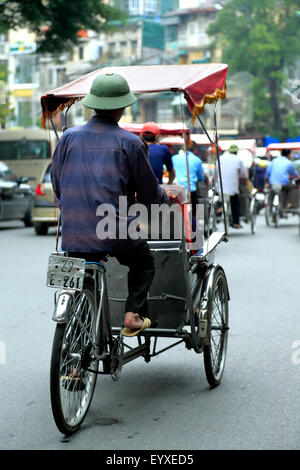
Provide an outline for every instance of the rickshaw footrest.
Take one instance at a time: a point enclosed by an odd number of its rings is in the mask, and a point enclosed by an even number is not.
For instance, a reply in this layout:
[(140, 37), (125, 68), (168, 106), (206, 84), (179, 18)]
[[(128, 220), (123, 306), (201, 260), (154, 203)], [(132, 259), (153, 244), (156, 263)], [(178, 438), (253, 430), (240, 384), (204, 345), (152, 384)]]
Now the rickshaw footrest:
[[(145, 336), (145, 337), (152, 336), (170, 337), (171, 338), (175, 337), (178, 338), (182, 338), (186, 337), (187, 333), (186, 331), (181, 331), (177, 329), (173, 329), (151, 328), (147, 328), (137, 335), (136, 337)], [(121, 328), (117, 327), (113, 327), (112, 329), (112, 333), (113, 335), (121, 333), (120, 332)]]

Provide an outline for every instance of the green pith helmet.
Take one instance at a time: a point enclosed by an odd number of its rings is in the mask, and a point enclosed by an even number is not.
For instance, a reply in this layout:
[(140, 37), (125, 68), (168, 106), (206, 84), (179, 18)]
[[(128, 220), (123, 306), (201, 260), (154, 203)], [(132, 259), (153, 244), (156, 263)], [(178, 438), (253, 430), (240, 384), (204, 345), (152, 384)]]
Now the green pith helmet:
[(236, 144), (232, 144), (232, 146), (231, 144), (228, 150), (230, 153), (238, 153), (239, 149), (239, 148)]
[(92, 84), (89, 94), (82, 100), (82, 104), (87, 108), (103, 110), (111, 110), (128, 107), (137, 101), (137, 99), (131, 92), (128, 84), (124, 77), (115, 73), (105, 73), (107, 74), (102, 74), (95, 78)]

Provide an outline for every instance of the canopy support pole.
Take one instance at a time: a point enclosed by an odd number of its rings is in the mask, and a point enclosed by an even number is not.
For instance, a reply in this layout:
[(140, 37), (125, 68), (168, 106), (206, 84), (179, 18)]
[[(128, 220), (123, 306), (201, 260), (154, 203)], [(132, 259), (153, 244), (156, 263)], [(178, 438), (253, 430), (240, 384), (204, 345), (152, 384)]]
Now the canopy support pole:
[[(215, 145), (216, 151), (216, 158), (218, 165), (218, 174), (220, 186), (222, 203), (223, 218), (224, 224), (224, 230), (227, 235), (228, 233), (227, 226), (227, 222), (225, 212), (225, 206), (223, 188), (222, 176), (221, 171), (220, 158), (218, 142), (217, 123), (217, 116), (216, 111), (217, 107), (217, 103), (216, 102), (214, 109), (214, 127), (215, 135), (214, 140), (212, 140), (206, 129), (204, 124), (201, 119), (199, 115), (197, 115), (197, 118), (204, 132), (212, 144)], [(213, 193), (213, 199), (216, 191), (216, 188), (214, 186)], [(211, 220), (211, 216), (209, 219)]]
[(63, 134), (67, 129), (67, 114), (72, 105), (74, 104), (75, 100), (75, 98), (70, 105), (68, 107), (65, 112), (64, 117), (64, 123), (63, 130), (62, 128)]
[(189, 171), (188, 154), (188, 148), (186, 140), (187, 140), (186, 134), (183, 133), (182, 136), (184, 144), (185, 161), (186, 165), (187, 178), (188, 196), (188, 201), (190, 205), (192, 202), (191, 198), (190, 179)]
[(56, 137), (57, 141), (59, 140), (59, 136), (55, 126), (52, 119), (51, 113), (48, 111), (46, 99), (45, 101), (45, 106), (47, 114), (47, 116), (49, 119), (54, 132)]
[(49, 113), (49, 119), (51, 123), (52, 127), (56, 137), (57, 141), (59, 140), (59, 136), (55, 126), (52, 119), (51, 115)]
[[(190, 181), (189, 168), (188, 157), (187, 138), (184, 133), (182, 133), (183, 143), (184, 143), (183, 147), (184, 147), (185, 158), (187, 177), (187, 187), (188, 189), (187, 194), (189, 206), (191, 207), (192, 202), (191, 198)], [(180, 94), (180, 108), (182, 124), (182, 127), (184, 127), (183, 105), (182, 100), (182, 94)]]

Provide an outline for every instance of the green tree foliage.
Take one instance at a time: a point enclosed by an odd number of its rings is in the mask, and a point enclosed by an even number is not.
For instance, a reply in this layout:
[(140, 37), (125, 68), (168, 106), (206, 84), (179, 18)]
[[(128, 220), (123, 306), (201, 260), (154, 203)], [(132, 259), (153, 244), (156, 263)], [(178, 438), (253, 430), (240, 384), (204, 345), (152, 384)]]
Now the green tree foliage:
[(284, 139), (290, 130), (295, 130), (294, 119), (286, 107), (291, 108), (291, 103), (286, 102), (284, 107), (286, 99), (283, 95), (283, 89), (287, 78), (284, 73), (290, 66), (294, 66), (296, 61), (300, 56), (300, 19), (297, 13), (299, 9), (299, 0), (230, 0), (219, 13), (218, 18), (209, 28), (209, 34), (215, 36), (220, 42), (223, 52), (223, 61), (228, 63), (230, 72), (246, 71), (252, 74), (253, 78), (254, 106), (254, 120), (257, 130), (260, 130), (263, 134), (270, 133)]
[(43, 53), (59, 53), (69, 48), (71, 44), (76, 44), (79, 42), (78, 31), (83, 30), (92, 30), (98, 32), (107, 30), (109, 21), (118, 20), (123, 20), (125, 17), (123, 12), (104, 3), (103, 0), (8, 0), (4, 1), (0, 1), (0, 31), (6, 31), (10, 29), (28, 28), (31, 31), (36, 33), (38, 44), (38, 52)]

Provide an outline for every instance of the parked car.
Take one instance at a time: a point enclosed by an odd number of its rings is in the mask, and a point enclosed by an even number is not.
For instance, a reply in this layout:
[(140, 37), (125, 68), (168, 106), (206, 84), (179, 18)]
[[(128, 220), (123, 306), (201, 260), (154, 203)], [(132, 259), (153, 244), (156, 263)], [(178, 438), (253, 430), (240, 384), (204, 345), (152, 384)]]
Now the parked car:
[[(29, 183), (34, 189), (37, 184), (41, 173), (45, 167), (45, 165), (50, 163), (50, 154), (55, 148), (57, 140), (54, 130), (48, 131), (42, 129), (28, 128), (22, 129), (0, 129), (0, 159), (9, 166), (14, 173), (18, 176), (29, 177)], [(62, 135), (59, 131), (58, 136)]]
[(0, 221), (13, 220), (22, 220), (27, 227), (32, 226), (32, 217), (33, 193), (32, 187), (28, 184), (28, 177), (20, 177), (18, 178), (4, 162), (0, 161)]
[(49, 227), (57, 225), (60, 214), (58, 203), (54, 195), (51, 180), (51, 164), (47, 164), (44, 169), (41, 175), (38, 185), (36, 186), (35, 193), (32, 219), (35, 231), (37, 235), (46, 235)]

